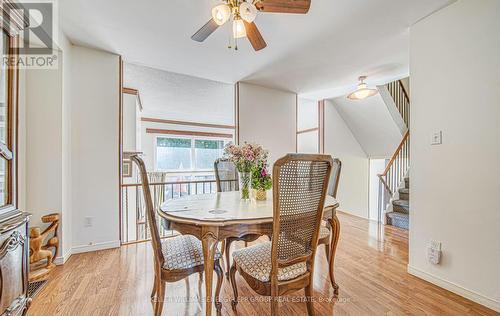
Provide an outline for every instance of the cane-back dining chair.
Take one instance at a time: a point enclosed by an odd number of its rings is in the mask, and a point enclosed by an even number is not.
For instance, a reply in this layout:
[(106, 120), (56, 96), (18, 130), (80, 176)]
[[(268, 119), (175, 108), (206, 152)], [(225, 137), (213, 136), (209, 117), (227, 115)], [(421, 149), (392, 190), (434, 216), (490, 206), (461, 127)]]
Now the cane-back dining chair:
[[(238, 183), (238, 173), (235, 164), (230, 160), (220, 158), (222, 159), (217, 159), (214, 163), (214, 167), (217, 186), (217, 192), (237, 191), (239, 190)], [(226, 276), (229, 280), (230, 260), (230, 250), (231, 244), (235, 241), (244, 241), (246, 246), (248, 242), (252, 242), (261, 237), (257, 234), (248, 234), (238, 237), (230, 237), (226, 239), (223, 243), (222, 248), (225, 254), (226, 268)]]
[[(154, 269), (155, 275), (151, 297), (154, 309), (154, 316), (160, 316), (162, 312), (165, 293), (165, 283), (179, 281), (195, 273), (200, 273), (200, 279), (204, 268), (204, 261), (201, 241), (191, 235), (181, 235), (164, 239), (160, 238), (156, 217), (153, 205), (147, 172), (143, 161), (137, 154), (130, 157), (137, 165), (139, 170), (142, 184), (142, 188), (150, 230), (154, 256)], [(214, 269), (217, 275), (217, 282), (215, 295), (217, 312), (220, 313), (222, 305), (219, 298), (223, 277), (222, 270), (220, 264), (221, 253), (217, 251), (215, 255)]]
[[(318, 245), (325, 245), (326, 258), (328, 262), (329, 268), (329, 275), (331, 284), (334, 290), (334, 294), (338, 294), (339, 287), (335, 281), (334, 274), (334, 262), (336, 247), (337, 246), (333, 241), (338, 240), (338, 234), (340, 234), (340, 226), (336, 217), (335, 217), (325, 222), (323, 222), (320, 228), (319, 238)], [(330, 180), (328, 190), (328, 194), (336, 198), (340, 176), (341, 170), (341, 162), (339, 159), (335, 158), (333, 162)], [(337, 236), (333, 236), (335, 233)]]
[(309, 316), (314, 314), (312, 300), (314, 263), (328, 182), (333, 161), (331, 156), (327, 155), (295, 154), (289, 154), (275, 162), (273, 169), (273, 232), (271, 241), (261, 243), (234, 251), (230, 275), (234, 295), (232, 306), (235, 311), (238, 300), (238, 293), (235, 276), (238, 271), (253, 290), (260, 295), (271, 296), (271, 315), (278, 315), (278, 297), (304, 288), (307, 299), (307, 309)]

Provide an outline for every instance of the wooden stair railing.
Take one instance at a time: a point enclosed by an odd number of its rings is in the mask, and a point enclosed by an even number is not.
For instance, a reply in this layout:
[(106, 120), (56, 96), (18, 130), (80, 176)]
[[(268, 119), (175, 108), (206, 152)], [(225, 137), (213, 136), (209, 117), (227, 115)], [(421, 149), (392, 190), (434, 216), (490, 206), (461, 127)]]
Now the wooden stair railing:
[(409, 168), (410, 164), (410, 135), (408, 130), (404, 136), (392, 157), (386, 167), (383, 173), (378, 175), (378, 176), (386, 191), (391, 197), (397, 190), (400, 184), (403, 180)]
[(409, 129), (410, 117), (410, 101), (409, 96), (404, 87), (400, 79), (387, 84), (387, 88), (394, 101), (399, 112), (402, 118), (408, 129)]

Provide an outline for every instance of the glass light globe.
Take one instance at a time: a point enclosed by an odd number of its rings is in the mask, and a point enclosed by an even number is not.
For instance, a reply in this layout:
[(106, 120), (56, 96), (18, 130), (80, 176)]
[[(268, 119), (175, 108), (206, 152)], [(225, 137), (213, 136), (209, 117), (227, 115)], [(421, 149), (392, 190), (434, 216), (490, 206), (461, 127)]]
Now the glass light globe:
[(234, 19), (233, 24), (233, 34), (234, 38), (239, 38), (246, 37), (246, 31), (245, 26), (243, 20), (238, 18), (239, 19)]
[(257, 14), (257, 10), (255, 6), (252, 4), (247, 2), (243, 2), (240, 4), (239, 11), (240, 15), (243, 20), (249, 23), (252, 23), (255, 19)]
[(357, 89), (353, 92), (348, 95), (347, 98), (353, 100), (361, 100), (372, 96), (377, 94), (378, 93), (378, 89), (372, 89), (368, 88), (367, 84), (363, 82), (366, 77), (363, 76), (359, 78), (360, 83), (358, 85)]
[(229, 19), (231, 14), (231, 10), (230, 7), (226, 4), (222, 4), (215, 6), (212, 10), (212, 17), (216, 24), (220, 26), (227, 22)]

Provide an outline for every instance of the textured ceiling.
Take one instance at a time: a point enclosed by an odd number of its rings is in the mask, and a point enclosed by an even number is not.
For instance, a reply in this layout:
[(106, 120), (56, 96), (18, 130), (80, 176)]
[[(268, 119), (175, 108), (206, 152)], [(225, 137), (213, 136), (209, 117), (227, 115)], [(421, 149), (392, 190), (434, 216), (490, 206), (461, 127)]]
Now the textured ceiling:
[(369, 75), (368, 83), (379, 83), (408, 75), (409, 60), (409, 25), (450, 3), (450, 0), (313, 0), (309, 14), (305, 15), (259, 13), (256, 22), (268, 44), (264, 50), (255, 53), (246, 39), (240, 41), (239, 51), (228, 50), (229, 25), (220, 28), (203, 43), (191, 41), (190, 36), (210, 18), (210, 8), (217, 2), (208, 0), (106, 0), (65, 0), (60, 2), (63, 29), (74, 44), (97, 48), (122, 55), (127, 62), (145, 65), (173, 72), (230, 83), (242, 80), (295, 92), (310, 98), (331, 97), (351, 88), (360, 74)]

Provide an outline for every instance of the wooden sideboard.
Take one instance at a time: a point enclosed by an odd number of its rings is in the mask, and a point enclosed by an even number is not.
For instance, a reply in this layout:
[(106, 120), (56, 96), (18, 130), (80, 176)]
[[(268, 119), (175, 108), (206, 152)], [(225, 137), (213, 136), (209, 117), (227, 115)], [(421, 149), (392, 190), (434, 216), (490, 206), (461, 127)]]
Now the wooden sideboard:
[(0, 223), (0, 315), (5, 316), (10, 316), (25, 315), (30, 304), (31, 300), (28, 296), (27, 292), (28, 288), (28, 279), (29, 267), (28, 263), (29, 255), (29, 245), (28, 228), (29, 214), (21, 213), (16, 216)]

